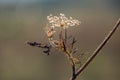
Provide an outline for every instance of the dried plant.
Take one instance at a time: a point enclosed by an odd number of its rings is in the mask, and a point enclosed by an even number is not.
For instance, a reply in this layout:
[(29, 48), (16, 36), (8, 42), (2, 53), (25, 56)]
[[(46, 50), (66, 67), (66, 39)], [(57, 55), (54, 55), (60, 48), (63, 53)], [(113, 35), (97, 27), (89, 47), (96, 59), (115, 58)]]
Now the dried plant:
[[(74, 53), (78, 52), (77, 51), (77, 50), (74, 46), (74, 45), (76, 42), (76, 41), (75, 37), (68, 37), (71, 36), (67, 34), (67, 29), (70, 27), (75, 27), (80, 25), (81, 23), (80, 21), (72, 18), (73, 17), (68, 18), (63, 14), (61, 12), (59, 16), (54, 16), (51, 14), (48, 16), (47, 17), (48, 22), (45, 28), (45, 31), (47, 35), (49, 43), (48, 44), (33, 42), (27, 42), (30, 46), (34, 46), (39, 47), (45, 49), (43, 52), (48, 55), (50, 54), (51, 48), (54, 48), (61, 51), (68, 59), (68, 60), (70, 63), (72, 67), (72, 74), (69, 80), (74, 80), (78, 77), (77, 76), (81, 74), (82, 72), (95, 57), (98, 53), (103, 47), (107, 42), (116, 30), (117, 28), (120, 24), (120, 18), (116, 24), (107, 36), (98, 47), (88, 59), (83, 65), (81, 65), (79, 69), (76, 69), (76, 65), (81, 63), (80, 59), (78, 57), (74, 57)], [(57, 39), (55, 36), (57, 33)], [(70, 39), (71, 41), (69, 42), (68, 40)], [(58, 31), (55, 30), (58, 29)]]

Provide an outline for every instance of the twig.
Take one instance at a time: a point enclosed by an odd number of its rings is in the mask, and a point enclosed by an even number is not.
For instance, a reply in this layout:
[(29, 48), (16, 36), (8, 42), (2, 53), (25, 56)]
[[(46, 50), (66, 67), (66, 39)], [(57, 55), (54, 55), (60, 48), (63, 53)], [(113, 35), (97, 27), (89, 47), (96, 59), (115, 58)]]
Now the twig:
[(67, 44), (67, 29), (65, 29), (65, 44)]
[(105, 45), (114, 33), (120, 24), (120, 18), (116, 23), (112, 30), (111, 30), (105, 38), (101, 43), (96, 49), (93, 53), (83, 65), (77, 70), (75, 75), (70, 78), (69, 80), (75, 80), (76, 79), (78, 75), (80, 75), (83, 71), (88, 65), (96, 56), (99, 52)]
[(71, 80), (74, 80), (76, 73), (75, 75), (76, 71), (75, 65), (72, 58), (71, 62), (72, 60), (72, 75)]
[[(64, 35), (64, 39), (63, 41), (62, 32), (60, 34), (60, 40), (62, 41), (63, 49), (63, 50), (69, 59), (71, 64), (72, 70), (72, 77), (73, 75), (72, 79), (75, 75), (76, 71), (76, 69), (75, 65), (72, 54), (71, 55), (70, 51), (67, 50), (67, 29), (65, 29)], [(72, 44), (72, 46), (75, 42), (75, 39)]]
[(63, 41), (63, 46), (65, 54), (67, 55), (71, 63), (72, 69), (72, 75), (74, 78), (76, 71), (75, 64), (73, 59), (72, 54), (68, 53), (68, 51), (67, 51), (65, 43)]

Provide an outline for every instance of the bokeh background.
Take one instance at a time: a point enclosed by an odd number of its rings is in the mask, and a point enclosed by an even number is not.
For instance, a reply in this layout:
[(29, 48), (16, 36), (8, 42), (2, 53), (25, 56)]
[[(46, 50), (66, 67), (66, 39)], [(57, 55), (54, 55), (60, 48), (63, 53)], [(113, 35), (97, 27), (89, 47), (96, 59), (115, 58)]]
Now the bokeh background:
[[(78, 47), (78, 54), (83, 53), (87, 53), (84, 57), (88, 56), (91, 54), (104, 38), (107, 34), (112, 28), (120, 16), (120, 0), (0, 0), (0, 80), (68, 80), (71, 74), (71, 69), (70, 65), (68, 61), (64, 55), (58, 51), (53, 49), (50, 56), (46, 56), (42, 51), (41, 49), (35, 47), (31, 47), (26, 44), (27, 41), (34, 41), (47, 43), (47, 38), (43, 28), (46, 26), (46, 22), (47, 22), (46, 16), (52, 13), (54, 15), (59, 15), (59, 13), (64, 13), (67, 17), (71, 16), (81, 21), (82, 23), (79, 27), (70, 29), (70, 33), (74, 36), (75, 36), (78, 41), (76, 46)], [(77, 80), (120, 80), (120, 27), (113, 36), (108, 43), (102, 50), (100, 53), (94, 60), (86, 69), (81, 76), (79, 76)], [(81, 61), (82, 63), (82, 58)]]

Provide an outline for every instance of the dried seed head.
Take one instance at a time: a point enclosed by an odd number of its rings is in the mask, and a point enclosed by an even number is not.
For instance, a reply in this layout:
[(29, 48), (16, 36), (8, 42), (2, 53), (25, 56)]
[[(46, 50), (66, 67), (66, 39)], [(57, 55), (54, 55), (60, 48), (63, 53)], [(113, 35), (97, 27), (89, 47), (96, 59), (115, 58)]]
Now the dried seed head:
[(79, 20), (73, 19), (71, 16), (69, 19), (64, 15), (66, 14), (60, 13), (60, 16), (54, 16), (51, 14), (48, 16), (47, 17), (48, 22), (50, 26), (51, 27), (53, 28), (58, 27), (62, 27), (64, 29), (68, 28), (70, 26), (76, 26), (80, 25), (81, 22)]

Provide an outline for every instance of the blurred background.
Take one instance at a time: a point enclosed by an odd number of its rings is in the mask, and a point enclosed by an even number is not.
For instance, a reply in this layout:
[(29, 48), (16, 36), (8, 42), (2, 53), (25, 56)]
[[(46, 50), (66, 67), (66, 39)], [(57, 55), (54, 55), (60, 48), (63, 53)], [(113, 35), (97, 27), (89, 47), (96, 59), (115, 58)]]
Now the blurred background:
[[(71, 67), (68, 61), (64, 55), (58, 51), (53, 49), (50, 56), (43, 54), (42, 50), (38, 48), (34, 47), (32, 47), (26, 44), (27, 41), (33, 41), (47, 43), (48, 40), (44, 31), (44, 26), (45, 28), (47, 20), (46, 18), (49, 14), (58, 15), (60, 14), (58, 13), (64, 13), (67, 17), (71, 16), (81, 21), (82, 23), (79, 27), (75, 28), (70, 27), (70, 33), (68, 34), (72, 33), (72, 35), (76, 37), (77, 41), (78, 41), (76, 47), (78, 47), (78, 54), (83, 53), (87, 53), (84, 57), (91, 55), (91, 54), (104, 38), (107, 34), (112, 28), (120, 16), (120, 0), (0, 0), (0, 80), (68, 80), (71, 74)], [(79, 76), (77, 80), (120, 80), (120, 45), (120, 27), (112, 37), (108, 43), (102, 50), (100, 53), (86, 69), (81, 76)], [(81, 61), (82, 63), (82, 58)]]

